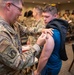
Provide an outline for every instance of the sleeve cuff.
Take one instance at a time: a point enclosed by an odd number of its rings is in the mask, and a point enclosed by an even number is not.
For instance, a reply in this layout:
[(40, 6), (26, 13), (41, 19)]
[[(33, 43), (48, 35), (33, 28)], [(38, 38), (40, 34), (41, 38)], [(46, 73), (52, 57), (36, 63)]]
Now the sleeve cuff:
[(39, 45), (38, 44), (34, 44), (36, 45), (33, 45), (34, 50), (35, 48), (36, 54), (36, 55), (39, 54), (40, 50), (41, 50)]

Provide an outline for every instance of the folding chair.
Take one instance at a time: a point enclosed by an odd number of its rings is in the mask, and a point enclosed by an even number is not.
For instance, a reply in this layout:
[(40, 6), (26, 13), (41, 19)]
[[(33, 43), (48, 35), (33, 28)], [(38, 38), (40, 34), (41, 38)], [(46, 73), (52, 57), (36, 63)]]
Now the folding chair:
[(70, 66), (68, 71), (70, 72), (71, 69), (73, 65), (74, 61), (74, 43), (72, 44), (73, 56), (73, 60)]

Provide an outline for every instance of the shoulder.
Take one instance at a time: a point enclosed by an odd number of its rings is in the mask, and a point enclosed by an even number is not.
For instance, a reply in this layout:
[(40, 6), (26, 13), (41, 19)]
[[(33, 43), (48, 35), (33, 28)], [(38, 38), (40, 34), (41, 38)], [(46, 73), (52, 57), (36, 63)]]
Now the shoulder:
[(54, 34), (60, 34), (60, 31), (56, 29), (53, 29)]
[(53, 34), (54, 32), (53, 37), (56, 37), (60, 36), (60, 31), (56, 29), (54, 29), (53, 32)]
[(54, 43), (54, 39), (53, 36), (52, 36), (49, 34), (47, 34), (47, 40), (46, 41), (50, 43)]
[(9, 33), (7, 30), (4, 26), (0, 25), (0, 42), (3, 40), (9, 39), (8, 40), (10, 39), (9, 36), (10, 38)]
[(59, 30), (55, 29), (53, 30), (53, 34), (54, 32), (53, 36), (52, 36), (55, 42), (59, 42), (61, 39), (61, 34)]
[(5, 36), (5, 34), (7, 31), (5, 27), (0, 23), (0, 40), (2, 36), (4, 38), (3, 36)]
[(6, 29), (0, 22), (0, 31), (6, 31)]

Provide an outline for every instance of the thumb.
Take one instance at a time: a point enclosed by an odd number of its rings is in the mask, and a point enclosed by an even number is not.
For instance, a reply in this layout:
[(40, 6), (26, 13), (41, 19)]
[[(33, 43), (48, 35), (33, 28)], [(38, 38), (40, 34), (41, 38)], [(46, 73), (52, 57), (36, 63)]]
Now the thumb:
[(47, 35), (43, 33), (42, 33), (41, 37), (43, 38), (41, 39), (46, 39)]

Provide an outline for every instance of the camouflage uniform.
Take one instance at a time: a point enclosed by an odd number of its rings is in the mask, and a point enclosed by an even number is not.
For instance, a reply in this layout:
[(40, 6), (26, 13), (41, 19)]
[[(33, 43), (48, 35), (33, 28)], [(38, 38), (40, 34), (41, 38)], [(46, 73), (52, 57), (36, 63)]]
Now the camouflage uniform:
[(35, 20), (31, 17), (27, 17), (24, 21), (24, 23), (27, 25), (25, 26), (29, 28), (32, 27), (32, 25), (34, 21)]
[(32, 49), (26, 52), (21, 53), (23, 52), (21, 51), (22, 52), (18, 51), (22, 48), (20, 46), (19, 48), (18, 40), (18, 36), (12, 27), (0, 17), (0, 75), (25, 75), (23, 72), (24, 69), (28, 66), (34, 62), (31, 62), (32, 57), (35, 51), (36, 53), (36, 51), (41, 49), (40, 48), (39, 46), (35, 44), (34, 46), (29, 49)]
[(31, 34), (28, 39), (29, 40), (31, 44), (35, 44), (35, 43), (37, 39), (40, 35), (43, 28), (45, 28), (45, 26), (42, 18), (38, 21), (36, 21), (32, 24), (33, 26), (29, 28), (29, 31)]
[[(18, 22), (17, 21), (14, 25), (14, 27), (17, 32), (18, 35), (18, 31), (19, 32), (21, 39), (20, 37), (21, 41), (21, 44), (24, 45), (27, 43), (28, 35), (27, 36), (28, 31), (27, 33), (27, 27)], [(25, 35), (25, 36), (24, 37), (24, 35)]]

